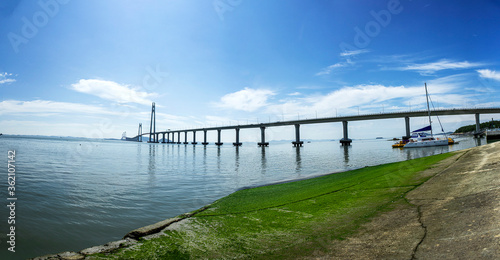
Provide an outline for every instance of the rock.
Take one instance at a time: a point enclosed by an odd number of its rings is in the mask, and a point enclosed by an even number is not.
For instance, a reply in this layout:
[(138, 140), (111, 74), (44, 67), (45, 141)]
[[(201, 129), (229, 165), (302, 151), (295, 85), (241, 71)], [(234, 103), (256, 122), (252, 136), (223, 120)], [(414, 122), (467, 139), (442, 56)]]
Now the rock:
[(82, 250), (81, 249), (80, 254), (87, 255), (89, 255), (99, 253), (107, 253), (120, 248), (129, 246), (136, 243), (136, 242), (128, 238), (117, 241), (110, 242), (103, 245), (96, 246)]
[(60, 259), (65, 260), (80, 260), (84, 259), (84, 256), (78, 253), (74, 252), (69, 252), (69, 251), (67, 252), (59, 253), (58, 255)]
[(128, 233), (124, 236), (125, 240), (127, 238), (131, 238), (136, 240), (141, 237), (159, 232), (160, 231), (171, 224), (181, 220), (184, 218), (170, 218), (151, 225), (139, 228), (132, 231)]
[(60, 254), (47, 255), (34, 258), (32, 259), (35, 260), (49, 260), (53, 259), (64, 260), (81, 260), (85, 258), (84, 256), (78, 253), (74, 252), (66, 251), (68, 252), (58, 253)]

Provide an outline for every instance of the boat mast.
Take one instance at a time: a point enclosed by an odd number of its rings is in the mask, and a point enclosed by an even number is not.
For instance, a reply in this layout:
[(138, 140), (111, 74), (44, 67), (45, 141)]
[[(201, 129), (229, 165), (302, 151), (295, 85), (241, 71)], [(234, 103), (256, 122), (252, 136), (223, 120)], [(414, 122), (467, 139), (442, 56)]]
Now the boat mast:
[(429, 120), (429, 124), (431, 127), (431, 136), (433, 136), (432, 126), (431, 119), (431, 114), (429, 105), (429, 101), (427, 87), (425, 82), (424, 85), (425, 83), (426, 98), (427, 104), (428, 114)]

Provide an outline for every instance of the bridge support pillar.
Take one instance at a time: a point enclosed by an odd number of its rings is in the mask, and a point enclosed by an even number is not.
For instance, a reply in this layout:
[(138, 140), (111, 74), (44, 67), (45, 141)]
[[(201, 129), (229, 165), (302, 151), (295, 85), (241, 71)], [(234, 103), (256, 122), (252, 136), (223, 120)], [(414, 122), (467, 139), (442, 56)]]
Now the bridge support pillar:
[(303, 141), (300, 141), (300, 124), (295, 124), (295, 141), (293, 142), (292, 143), (294, 147), (301, 147), (303, 145)]
[(180, 136), (180, 132), (177, 132), (178, 135), (177, 144), (181, 144), (181, 142), (180, 139), (181, 141)]
[(193, 131), (193, 142), (190, 144), (196, 145), (197, 144), (196, 139), (196, 131)]
[(166, 143), (170, 143), (170, 133), (165, 133), (167, 134), (167, 138)]
[(203, 130), (204, 134), (204, 140), (202, 144), (204, 145), (208, 145), (209, 143), (207, 141), (207, 130)]
[(185, 138), (183, 144), (188, 144), (187, 137), (188, 132), (186, 131), (184, 132)]
[(260, 147), (264, 147), (269, 145), (269, 143), (265, 141), (265, 127), (263, 126), (260, 127), (261, 131), (261, 142), (258, 143), (259, 148)]
[(162, 143), (166, 143), (165, 138), (165, 134), (167, 133), (162, 133), (163, 137), (162, 139)]
[(352, 140), (348, 138), (348, 121), (342, 121), (343, 127), (343, 137), (340, 141), (340, 142), (342, 145), (343, 146), (349, 146), (352, 141)]
[(478, 113), (475, 114), (476, 124), (476, 132), (480, 132), (481, 128), (480, 130), (480, 114)]
[(233, 143), (234, 146), (241, 146), (242, 144), (239, 140), (239, 136), (240, 128), (236, 128), (235, 130), (236, 132), (236, 142)]
[(479, 113), (475, 113), (476, 127), (476, 131), (475, 129), (474, 136), (475, 138), (479, 138), (483, 136), (484, 136), (484, 134), (481, 130), (480, 125), (480, 115)]
[(218, 135), (217, 140), (218, 140), (215, 144), (218, 146), (224, 145), (223, 144), (221, 141), (221, 129), (217, 129), (217, 137)]
[(405, 117), (405, 121), (406, 135), (405, 137), (408, 138), (410, 138), (411, 134), (410, 129), (410, 119), (409, 117)]
[(155, 140), (154, 141), (155, 143), (159, 143), (159, 134), (158, 132), (155, 136)]

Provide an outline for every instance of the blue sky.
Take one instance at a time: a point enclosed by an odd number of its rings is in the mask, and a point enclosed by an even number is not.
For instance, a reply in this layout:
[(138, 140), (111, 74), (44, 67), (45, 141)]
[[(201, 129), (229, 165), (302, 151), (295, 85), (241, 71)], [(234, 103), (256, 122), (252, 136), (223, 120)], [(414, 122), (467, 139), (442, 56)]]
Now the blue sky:
[[(500, 107), (500, 85), (500, 15), (500, 2), (496, 0), (470, 1), (393, 0), (375, 1), (251, 1), (247, 0), (167, 1), (113, 1), (41, 0), (37, 1), (3, 1), (0, 5), (0, 131), (6, 134), (24, 134), (119, 138), (122, 132), (135, 133), (140, 122), (148, 129), (151, 101), (157, 104), (157, 129), (173, 129), (359, 114), (425, 109), (424, 81), (428, 85), (434, 105), (441, 108), (480, 107)], [(386, 120), (353, 122), (349, 124), (350, 138), (392, 137), (404, 135), (404, 120)], [(341, 123), (303, 126), (302, 138), (341, 139)], [(441, 119), (447, 132), (474, 121), (474, 116), (449, 116)], [(293, 127), (281, 127), (267, 130), (269, 140), (293, 139)], [(257, 130), (243, 130), (242, 141), (257, 141), (259, 137)], [(426, 125), (426, 118), (411, 118), (412, 130)], [(498, 115), (483, 115), (481, 120), (500, 119)], [(233, 141), (233, 132), (223, 134), (223, 140)], [(208, 136), (213, 140), (215, 132)]]

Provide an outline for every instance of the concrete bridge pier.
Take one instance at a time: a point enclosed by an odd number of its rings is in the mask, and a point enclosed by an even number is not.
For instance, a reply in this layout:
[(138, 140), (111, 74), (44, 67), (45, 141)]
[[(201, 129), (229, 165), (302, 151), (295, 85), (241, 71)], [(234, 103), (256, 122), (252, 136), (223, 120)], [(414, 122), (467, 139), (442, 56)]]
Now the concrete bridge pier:
[(170, 133), (166, 133), (167, 135), (167, 141), (165, 142), (170, 143)]
[(162, 139), (162, 143), (166, 143), (165, 138), (165, 134), (167, 133), (162, 133), (163, 137)]
[(154, 141), (155, 143), (159, 143), (159, 133), (154, 136), (156, 136)]
[(340, 141), (340, 142), (342, 145), (343, 146), (349, 146), (352, 141), (352, 140), (348, 138), (348, 121), (342, 121), (343, 127), (343, 137)]
[(218, 146), (224, 145), (223, 144), (221, 141), (221, 129), (217, 129), (218, 140), (215, 144)]
[(197, 144), (196, 139), (196, 131), (193, 131), (193, 142), (190, 144), (196, 145)]
[(480, 124), (480, 115), (479, 113), (475, 113), (476, 127), (476, 129), (473, 135), (474, 135), (475, 138), (479, 138), (485, 135), (483, 131), (481, 131)]
[(405, 138), (409, 139), (411, 135), (410, 126), (410, 119), (409, 117), (405, 117), (405, 122), (406, 132), (406, 136), (402, 138), (404, 139)]
[(204, 142), (201, 143), (204, 145), (208, 145), (209, 143), (207, 141), (207, 130), (203, 130), (204, 134)]
[(293, 142), (292, 143), (294, 147), (301, 147), (303, 145), (303, 141), (300, 141), (300, 124), (295, 124), (295, 134), (296, 140)]
[(187, 136), (188, 132), (186, 131), (184, 132), (185, 138), (183, 144), (189, 144), (189, 142), (187, 140)]
[(261, 131), (261, 142), (258, 143), (258, 146), (261, 147), (267, 146), (270, 144), (267, 142), (265, 142), (265, 127), (263, 126), (260, 127)]
[(180, 136), (180, 132), (177, 132), (178, 136), (178, 137), (177, 141), (178, 139), (177, 144), (181, 144), (181, 143), (180, 139), (181, 141)]
[(236, 129), (236, 142), (233, 143), (234, 146), (241, 146), (242, 144), (243, 143), (239, 142), (239, 136), (240, 128), (236, 128), (235, 131)]
[(481, 128), (480, 130), (480, 114), (478, 113), (475, 114), (476, 124), (476, 132), (480, 132)]

